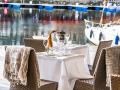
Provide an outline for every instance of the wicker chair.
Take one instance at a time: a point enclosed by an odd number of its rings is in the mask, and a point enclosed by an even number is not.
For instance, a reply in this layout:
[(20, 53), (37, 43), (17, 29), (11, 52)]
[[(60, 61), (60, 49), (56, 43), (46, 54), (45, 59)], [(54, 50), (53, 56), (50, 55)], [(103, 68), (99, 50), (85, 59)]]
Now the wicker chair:
[(94, 60), (93, 65), (94, 66), (89, 66), (90, 71), (91, 75), (93, 75), (95, 70), (96, 66), (97, 63), (101, 52), (103, 48), (110, 47), (112, 43), (112, 40), (108, 40), (110, 41), (100, 41), (100, 42), (97, 49)]
[(116, 75), (118, 74), (114, 75), (116, 74), (112, 75), (111, 76), (111, 89), (109, 90), (120, 90), (120, 75)]
[(76, 81), (74, 88), (74, 90), (109, 90), (109, 87), (106, 87), (106, 73), (105, 58), (105, 50), (102, 50), (101, 55), (100, 53), (100, 58), (99, 59), (96, 67), (97, 67), (95, 70), (96, 73), (94, 78), (90, 79), (80, 79)]
[(94, 78), (92, 79), (80, 79), (76, 81), (74, 88), (74, 90), (109, 90), (109, 87), (106, 86), (106, 70), (105, 61), (105, 57), (106, 53), (105, 55), (105, 50), (102, 49), (110, 46), (111, 46), (112, 41), (111, 40), (109, 41), (101, 41), (98, 47), (96, 54), (95, 59), (92, 70), (91, 71), (91, 75), (95, 74), (94, 75)]
[(12, 84), (14, 83), (10, 82), (10, 89), (8, 90), (57, 90), (57, 86), (58, 84), (56, 82), (46, 81), (41, 80), (40, 83), (40, 88), (38, 88), (37, 77), (36, 72), (34, 71), (38, 71), (36, 69), (36, 64), (35, 63), (37, 62), (36, 57), (35, 51), (33, 48), (30, 52), (28, 63), (27, 79), (27, 85), (26, 86), (22, 85)]
[(107, 80), (107, 85), (110, 86), (110, 78), (111, 80), (112, 90), (120, 90), (120, 46), (112, 46), (114, 47), (106, 48), (106, 66)]
[(28, 46), (34, 48), (36, 52), (41, 52), (45, 51), (45, 48), (43, 44), (43, 40), (37, 39), (28, 38), (24, 38), (24, 42), (25, 46)]

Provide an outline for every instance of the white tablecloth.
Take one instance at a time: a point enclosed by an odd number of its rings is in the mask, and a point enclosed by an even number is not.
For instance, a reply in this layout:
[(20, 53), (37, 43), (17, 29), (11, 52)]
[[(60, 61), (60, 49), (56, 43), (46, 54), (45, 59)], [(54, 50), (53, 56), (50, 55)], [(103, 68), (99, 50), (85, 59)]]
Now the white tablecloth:
[(33, 40), (34, 39), (46, 40), (48, 39), (48, 37), (40, 36), (32, 36)]
[(43, 54), (39, 53), (38, 52), (37, 57), (39, 65), (40, 74), (40, 78), (46, 80), (54, 81), (58, 82), (58, 90), (73, 90), (74, 85), (76, 80), (79, 78), (92, 78), (92, 77), (89, 72), (88, 66), (84, 55), (76, 54), (65, 56), (58, 57), (56, 56), (49, 56), (42, 53)]
[(88, 62), (86, 63), (90, 65), (90, 60), (89, 49), (88, 45), (73, 45), (75, 44), (72, 45), (67, 47), (67, 49), (69, 49), (70, 50), (72, 54), (81, 54), (85, 56), (85, 60)]
[(0, 46), (0, 80), (4, 79), (3, 74), (4, 67), (5, 55), (5, 46)]

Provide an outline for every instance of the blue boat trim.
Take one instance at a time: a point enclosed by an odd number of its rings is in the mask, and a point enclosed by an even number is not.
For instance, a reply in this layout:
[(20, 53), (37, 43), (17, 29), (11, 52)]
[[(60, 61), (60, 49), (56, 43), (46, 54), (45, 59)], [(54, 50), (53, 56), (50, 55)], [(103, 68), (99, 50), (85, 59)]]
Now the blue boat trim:
[[(54, 9), (61, 9), (74, 10), (72, 9), (76, 10), (76, 8), (81, 8), (81, 11), (85, 11), (86, 12), (88, 10), (96, 10), (96, 7), (94, 6), (86, 6), (76, 5), (78, 6), (74, 5), (56, 5), (52, 4), (54, 5), (50, 4), (22, 4), (18, 3), (20, 4), (16, 3), (2, 3), (1, 2), (0, 7), (13, 7), (15, 5), (20, 5), (20, 8), (35, 8), (42, 9), (46, 9), (46, 5), (47, 7), (48, 5), (47, 10), (49, 6), (50, 7), (49, 10), (51, 8), (51, 10)], [(99, 10), (102, 10), (103, 7), (99, 6)], [(51, 6), (52, 6), (53, 7), (51, 7)], [(78, 11), (79, 11), (79, 10), (78, 9)]]
[[(50, 11), (52, 11), (54, 9), (62, 9), (71, 10), (75, 10), (81, 12), (87, 12), (89, 10), (94, 10), (98, 11), (103, 10), (103, 6), (91, 6), (83, 5), (85, 6), (81, 5), (64, 5), (50, 4), (31, 4), (27, 3), (29, 4), (14, 3), (0, 3), (0, 7), (5, 7), (14, 8), (12, 7), (21, 8), (35, 8), (40, 10), (44, 9)], [(105, 6), (104, 12), (109, 12), (113, 13), (116, 12), (120, 12), (120, 5), (119, 7), (115, 6), (117, 7), (111, 6), (110, 8), (106, 7)]]

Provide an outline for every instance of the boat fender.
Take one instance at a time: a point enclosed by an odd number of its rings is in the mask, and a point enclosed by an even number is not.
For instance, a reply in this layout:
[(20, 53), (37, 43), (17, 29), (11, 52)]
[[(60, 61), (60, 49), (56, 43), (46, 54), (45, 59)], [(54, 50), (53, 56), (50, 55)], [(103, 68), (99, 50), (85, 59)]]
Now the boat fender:
[(118, 45), (119, 41), (119, 39), (120, 39), (118, 35), (116, 35), (115, 40), (115, 45)]
[(90, 38), (94, 37), (94, 34), (92, 29), (90, 32)]
[(101, 32), (100, 31), (99, 37), (99, 41), (102, 41), (100, 40), (104, 39), (103, 33)]

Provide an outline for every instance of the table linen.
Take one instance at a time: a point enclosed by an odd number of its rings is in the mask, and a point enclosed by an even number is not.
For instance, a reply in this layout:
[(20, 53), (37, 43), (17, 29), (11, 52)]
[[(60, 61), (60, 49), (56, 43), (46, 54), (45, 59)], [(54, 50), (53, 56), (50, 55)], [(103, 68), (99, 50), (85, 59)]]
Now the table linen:
[(5, 54), (5, 46), (0, 46), (0, 67), (1, 65), (0, 70), (0, 80), (3, 80), (4, 79), (3, 74), (4, 66)]
[(65, 56), (50, 56), (44, 53), (37, 53), (37, 57), (39, 66), (40, 74), (40, 78), (46, 80), (54, 81), (58, 82), (58, 90), (73, 90), (74, 85), (76, 80), (79, 78), (92, 78), (92, 76), (90, 75), (87, 63), (85, 59), (85, 56), (80, 54), (73, 54)]
[(31, 37), (34, 39), (46, 40), (48, 39), (48, 37), (40, 36), (35, 36), (35, 35)]
[(91, 65), (89, 51), (89, 46), (87, 45), (81, 45), (75, 44), (71, 44), (69, 45), (55, 46), (53, 48), (53, 54), (59, 55), (59, 56), (71, 54), (80, 54), (84, 55), (88, 65)]
[(88, 65), (90, 65), (90, 60), (89, 49), (88, 45), (80, 45), (72, 44), (71, 46), (67, 46), (67, 50), (68, 50), (73, 54), (81, 54), (85, 56), (85, 60), (86, 60)]

